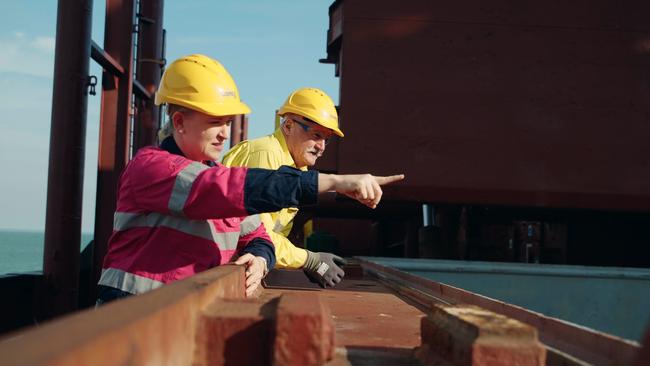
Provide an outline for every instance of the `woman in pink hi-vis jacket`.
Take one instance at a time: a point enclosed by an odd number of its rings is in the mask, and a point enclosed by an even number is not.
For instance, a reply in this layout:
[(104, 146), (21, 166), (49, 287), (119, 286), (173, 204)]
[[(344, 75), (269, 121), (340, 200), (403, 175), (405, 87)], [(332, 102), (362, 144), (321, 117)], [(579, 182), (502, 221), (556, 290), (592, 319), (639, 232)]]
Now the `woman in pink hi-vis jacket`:
[(230, 168), (214, 163), (219, 157), (229, 136), (231, 121), (238, 115), (250, 113), (250, 109), (240, 101), (238, 90), (231, 76), (220, 63), (204, 55), (190, 55), (176, 60), (166, 69), (156, 96), (156, 104), (166, 103), (169, 117), (168, 135), (159, 146), (140, 149), (127, 166), (121, 176), (113, 229), (99, 284), (98, 304), (134, 294), (139, 294), (238, 258), (234, 263), (246, 266), (246, 293), (248, 297), (256, 290), (265, 274), (275, 263), (274, 248), (257, 214), (286, 208), (315, 203), (319, 192), (335, 191), (345, 194), (373, 208), (380, 202), (382, 192), (380, 185), (403, 179), (403, 175), (380, 177), (369, 175), (331, 175), (285, 167), (275, 170)]

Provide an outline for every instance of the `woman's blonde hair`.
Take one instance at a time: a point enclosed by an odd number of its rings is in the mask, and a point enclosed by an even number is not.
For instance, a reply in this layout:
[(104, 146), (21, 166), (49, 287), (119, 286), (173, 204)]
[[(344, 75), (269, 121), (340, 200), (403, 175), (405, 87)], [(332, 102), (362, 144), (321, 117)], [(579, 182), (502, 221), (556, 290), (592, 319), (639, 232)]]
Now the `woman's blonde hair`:
[(191, 111), (190, 109), (180, 106), (172, 104), (166, 104), (165, 107), (167, 118), (167, 120), (159, 130), (158, 133), (158, 142), (159, 144), (168, 137), (173, 135), (174, 129), (172, 120), (172, 116), (177, 112), (183, 113), (187, 113)]

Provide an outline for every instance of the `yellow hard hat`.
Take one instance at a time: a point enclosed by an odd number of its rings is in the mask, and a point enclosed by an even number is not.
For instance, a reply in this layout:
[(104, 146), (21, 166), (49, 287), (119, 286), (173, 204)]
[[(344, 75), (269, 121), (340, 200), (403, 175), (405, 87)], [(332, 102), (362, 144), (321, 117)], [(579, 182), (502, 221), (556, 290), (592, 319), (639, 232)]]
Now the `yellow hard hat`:
[(314, 88), (301, 88), (291, 93), (278, 112), (279, 115), (283, 115), (286, 113), (293, 113), (307, 118), (326, 128), (331, 129), (337, 136), (344, 137), (343, 132), (339, 129), (338, 120), (338, 115), (334, 104), (330, 97), (320, 89)]
[(157, 92), (155, 96), (155, 105), (167, 103), (186, 107), (190, 109), (199, 111), (212, 116), (219, 116), (243, 114), (251, 113), (249, 107), (240, 101), (239, 93), (236, 85), (228, 71), (217, 61), (207, 56), (199, 54), (193, 54), (178, 59), (169, 65), (163, 75)]

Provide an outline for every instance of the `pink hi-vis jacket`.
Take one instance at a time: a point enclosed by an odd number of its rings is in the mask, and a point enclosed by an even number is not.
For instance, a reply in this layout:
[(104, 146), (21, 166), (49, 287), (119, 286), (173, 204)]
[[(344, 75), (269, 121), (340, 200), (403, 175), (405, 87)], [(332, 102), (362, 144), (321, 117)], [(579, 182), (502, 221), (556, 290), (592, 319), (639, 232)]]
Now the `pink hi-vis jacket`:
[[(304, 203), (315, 203), (317, 190), (317, 174), (308, 176), (297, 170), (272, 171), (260, 169), (226, 168), (219, 164), (211, 167), (159, 148), (148, 147), (140, 150), (128, 164), (121, 176), (113, 229), (99, 284), (134, 294), (139, 294), (227, 262), (237, 253), (251, 252), (256, 255), (264, 254), (267, 260), (275, 261), (272, 244), (260, 220), (258, 215), (248, 215)], [(173, 150), (177, 148), (172, 140)], [(268, 263), (270, 269), (274, 263)]]

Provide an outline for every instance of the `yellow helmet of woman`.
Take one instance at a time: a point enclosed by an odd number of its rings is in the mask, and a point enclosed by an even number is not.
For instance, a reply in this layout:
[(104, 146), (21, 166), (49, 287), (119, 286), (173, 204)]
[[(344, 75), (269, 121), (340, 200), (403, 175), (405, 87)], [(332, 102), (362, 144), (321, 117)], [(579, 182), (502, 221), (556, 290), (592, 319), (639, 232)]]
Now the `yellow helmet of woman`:
[(228, 71), (217, 61), (207, 56), (199, 54), (194, 54), (177, 59), (168, 66), (162, 77), (159, 88), (155, 96), (156, 106), (165, 103), (178, 105), (213, 116), (237, 115), (250, 113), (249, 107), (241, 101), (237, 87)]

